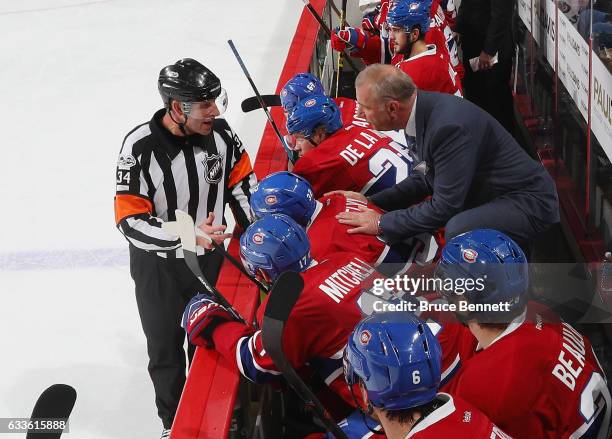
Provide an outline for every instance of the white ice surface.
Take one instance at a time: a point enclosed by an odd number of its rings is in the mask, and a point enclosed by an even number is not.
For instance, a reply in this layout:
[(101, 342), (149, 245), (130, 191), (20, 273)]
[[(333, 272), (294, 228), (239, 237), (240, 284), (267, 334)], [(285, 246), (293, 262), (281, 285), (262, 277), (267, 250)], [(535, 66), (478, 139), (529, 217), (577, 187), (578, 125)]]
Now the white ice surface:
[(0, 112), (2, 167), (0, 174), (0, 202), (3, 207), (0, 229), (0, 345), (0, 417), (28, 417), (38, 393), (52, 383), (63, 382), (73, 385), (79, 393), (67, 438), (157, 438), (162, 426), (157, 418), (152, 387), (146, 370), (147, 356), (127, 263), (127, 244), (114, 226), (113, 207), (115, 163), (124, 135), (137, 124), (147, 121), (161, 105), (156, 83), (158, 70), (182, 57), (195, 57), (216, 73), (229, 93), (230, 105), (226, 117), (254, 158), (266, 120), (262, 113), (242, 114), (239, 102), (253, 94), (225, 40), (232, 38), (262, 93), (273, 93), (303, 4), (299, 1), (193, 0), (23, 0), (19, 2), (0, 0), (0, 92), (3, 102)]

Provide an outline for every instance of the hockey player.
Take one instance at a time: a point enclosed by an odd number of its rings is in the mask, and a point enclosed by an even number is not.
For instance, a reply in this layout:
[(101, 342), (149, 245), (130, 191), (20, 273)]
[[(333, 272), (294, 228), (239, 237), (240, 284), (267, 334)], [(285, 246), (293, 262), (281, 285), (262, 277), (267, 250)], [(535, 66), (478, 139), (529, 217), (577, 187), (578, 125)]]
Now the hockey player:
[[(387, 1), (381, 1), (376, 9), (377, 14), (374, 18), (365, 14), (362, 23), (362, 29), (349, 27), (342, 30), (336, 30), (332, 35), (331, 43), (333, 48), (338, 51), (346, 49), (352, 56), (361, 58), (366, 65), (378, 63), (397, 64), (403, 59), (403, 55), (394, 53), (395, 42), (389, 38), (388, 12), (391, 4)], [(458, 55), (457, 43), (452, 30), (452, 24), (446, 17), (456, 15), (452, 0), (446, 2), (438, 0), (412, 0), (410, 3), (414, 9), (423, 4), (429, 3), (430, 30), (425, 34), (425, 43), (429, 45), (434, 44), (442, 56), (450, 62), (459, 79), (463, 77), (464, 72), (462, 63)]]
[(271, 175), (261, 180), (250, 198), (251, 212), (256, 219), (271, 214), (284, 214), (289, 216), (306, 229), (311, 245), (311, 256), (316, 260), (321, 260), (329, 254), (339, 252), (349, 252), (375, 267), (380, 267), (379, 271), (387, 275), (403, 273), (407, 271), (413, 276), (418, 276), (423, 269), (423, 265), (433, 262), (437, 254), (438, 244), (432, 234), (424, 233), (412, 239), (389, 246), (377, 237), (360, 234), (352, 236), (347, 233), (349, 227), (339, 223), (335, 217), (340, 212), (359, 211), (360, 207), (377, 208), (369, 203), (344, 197), (339, 194), (329, 195), (316, 200), (310, 185), (304, 178), (286, 171), (282, 171)]
[[(478, 352), (467, 361), (452, 385), (453, 393), (478, 407), (494, 422), (510, 434), (518, 438), (565, 439), (594, 438), (603, 439), (608, 437), (612, 403), (604, 374), (588, 340), (568, 323), (562, 321), (549, 310), (534, 302), (527, 302), (528, 272), (525, 255), (519, 246), (506, 235), (490, 229), (482, 229), (465, 233), (450, 240), (445, 246), (437, 270), (438, 276), (449, 288), (444, 287), (441, 291), (449, 301), (459, 307), (457, 313), (478, 340)], [(463, 285), (481, 283), (482, 287), (464, 290), (460, 296), (453, 287), (459, 282)]]
[(310, 95), (324, 95), (325, 93), (323, 85), (317, 77), (310, 73), (304, 72), (306, 73), (299, 73), (295, 75), (287, 81), (281, 90), (280, 95), (280, 101), (286, 116), (292, 111), (299, 101)]
[(403, 60), (395, 65), (410, 76), (420, 90), (442, 92), (462, 96), (460, 82), (456, 77), (456, 73), (449, 61), (434, 44), (427, 45), (424, 38), (430, 27), (429, 13), (431, 5), (431, 0), (416, 2), (412, 0), (399, 0), (390, 8), (387, 18), (387, 22), (389, 26), (390, 37), (394, 42), (394, 48), (396, 55), (402, 55)]
[(453, 30), (455, 26), (457, 15), (457, 11), (454, 0), (433, 0), (438, 2), (444, 14), (447, 23), (449, 27)]
[[(315, 263), (310, 256), (310, 244), (303, 228), (286, 215), (269, 215), (250, 225), (241, 237), (240, 253), (245, 267), (253, 274), (271, 283), (284, 271), (289, 270), (303, 273), (304, 288), (284, 329), (283, 348), (288, 361), (299, 372), (307, 363), (329, 387), (345, 397), (347, 403), (352, 404), (342, 373), (342, 351), (350, 333), (362, 316), (358, 303), (362, 288), (375, 270), (355, 255), (344, 253), (337, 253)], [(261, 384), (278, 378), (281, 374), (262, 345), (261, 331), (234, 321), (230, 313), (206, 294), (197, 294), (185, 309), (182, 324), (192, 344), (216, 349), (227, 361), (248, 379)], [(260, 328), (267, 302), (266, 298), (257, 311), (256, 317)]]
[[(348, 385), (358, 384), (368, 414), (379, 420), (388, 439), (418, 438), (495, 439), (510, 438), (490, 421), (487, 416), (461, 398), (438, 392), (440, 381), (441, 347), (426, 323), (408, 312), (387, 312), (367, 317), (358, 324), (349, 339), (344, 355), (344, 373)], [(369, 431), (381, 429), (373, 420), (355, 413), (340, 425), (349, 438), (372, 437)]]
[[(283, 87), (280, 93), (281, 104), (287, 118), (300, 100), (312, 95), (325, 95), (323, 86), (317, 77), (309, 73), (298, 73), (291, 78)], [(338, 97), (333, 99), (340, 111), (343, 126), (347, 126), (353, 124), (361, 127), (368, 128), (369, 124), (364, 117), (360, 116), (357, 106), (357, 102), (353, 99), (345, 97)]]
[[(376, 237), (361, 235), (347, 235), (348, 227), (339, 223), (335, 217), (338, 212), (355, 210), (367, 204), (360, 201), (348, 199), (341, 195), (329, 195), (315, 201), (310, 186), (302, 177), (286, 172), (280, 172), (267, 177), (260, 182), (251, 197), (251, 207), (254, 217), (259, 218), (276, 213), (286, 214), (305, 227), (311, 244), (311, 254), (314, 260), (321, 261), (331, 254), (338, 252), (347, 252), (376, 267), (380, 273), (387, 276), (406, 272), (405, 276), (416, 278), (428, 275), (432, 263), (438, 256), (438, 245), (440, 241), (430, 234), (424, 233), (406, 242), (387, 246)], [(452, 313), (430, 310), (425, 307), (431, 302), (439, 302), (440, 298), (434, 291), (417, 291), (418, 298), (411, 297), (407, 300), (416, 300), (419, 305), (415, 312), (421, 313), (422, 318), (427, 319), (431, 329), (439, 339), (443, 347), (442, 385), (449, 383), (465, 361), (473, 355), (476, 345), (476, 340), (472, 335), (455, 317)], [(367, 305), (367, 299), (380, 299), (380, 297), (364, 296), (361, 301), (362, 312), (368, 315), (373, 309), (373, 304)]]
[(310, 183), (317, 198), (332, 190), (349, 190), (371, 195), (402, 181), (410, 175), (412, 167), (412, 159), (407, 148), (378, 131), (353, 125), (343, 127), (338, 107), (331, 98), (324, 96), (312, 96), (299, 102), (289, 116), (287, 123), (287, 131), (295, 137), (293, 147), (299, 152), (300, 158), (293, 168), (293, 172), (306, 178)]
[[(464, 69), (458, 51), (458, 43), (452, 29), (454, 25), (456, 16), (456, 11), (454, 5), (453, 0), (432, 0), (432, 4), (430, 12), (430, 28), (436, 30), (432, 33), (437, 34), (436, 39), (443, 35), (449, 60), (460, 81), (464, 76)], [(441, 47), (437, 41), (433, 42), (437, 47)]]

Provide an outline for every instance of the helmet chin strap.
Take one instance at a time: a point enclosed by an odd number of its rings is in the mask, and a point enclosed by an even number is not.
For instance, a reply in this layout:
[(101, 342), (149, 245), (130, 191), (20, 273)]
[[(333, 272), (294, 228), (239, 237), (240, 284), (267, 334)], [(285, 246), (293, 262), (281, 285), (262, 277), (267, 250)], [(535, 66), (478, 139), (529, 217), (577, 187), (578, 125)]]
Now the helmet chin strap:
[(312, 138), (306, 138), (306, 140), (307, 140), (314, 146), (312, 147), (316, 147), (320, 144), (314, 142)]
[(353, 386), (349, 385), (349, 389), (353, 400), (356, 406), (360, 412), (363, 420), (364, 425), (368, 428), (369, 431), (376, 435), (382, 435), (386, 434), (382, 431), (375, 430), (368, 424), (367, 420), (366, 415), (373, 415), (373, 407), (370, 401), (368, 399), (367, 406), (367, 412), (364, 411), (354, 395)]
[(171, 119), (179, 128), (182, 134), (186, 137), (188, 136), (188, 133), (186, 132), (185, 125), (186, 124), (188, 119), (188, 115), (186, 113), (185, 116), (185, 122), (181, 123), (175, 120), (172, 114), (171, 107), (171, 102), (168, 108), (167, 112)]

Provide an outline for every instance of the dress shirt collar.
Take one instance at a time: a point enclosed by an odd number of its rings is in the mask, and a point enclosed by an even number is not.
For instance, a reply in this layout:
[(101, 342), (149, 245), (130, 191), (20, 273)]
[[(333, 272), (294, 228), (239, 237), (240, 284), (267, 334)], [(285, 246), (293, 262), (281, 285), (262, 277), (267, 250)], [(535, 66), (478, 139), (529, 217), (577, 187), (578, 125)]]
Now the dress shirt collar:
[(416, 107), (416, 103), (418, 98), (418, 94), (415, 90), (415, 97), (409, 118), (409, 119), (405, 128), (405, 132), (407, 136), (416, 137), (416, 124), (415, 119)]

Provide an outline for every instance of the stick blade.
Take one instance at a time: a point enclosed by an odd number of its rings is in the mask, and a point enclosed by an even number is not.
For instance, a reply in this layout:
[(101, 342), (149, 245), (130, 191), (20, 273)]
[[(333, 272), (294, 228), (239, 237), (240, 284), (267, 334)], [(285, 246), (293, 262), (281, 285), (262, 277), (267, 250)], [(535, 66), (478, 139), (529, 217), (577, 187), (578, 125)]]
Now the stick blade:
[(285, 322), (298, 299), (304, 287), (304, 281), (299, 273), (292, 271), (286, 271), (280, 275), (274, 284), (270, 292), (270, 296), (265, 311), (265, 317)]
[[(44, 390), (37, 400), (32, 412), (31, 419), (40, 419), (49, 418), (68, 419), (75, 404), (77, 393), (73, 387), (65, 384), (55, 384)], [(59, 438), (64, 430), (55, 430), (47, 433), (43, 433), (34, 431), (28, 431), (25, 439), (55, 439)]]
[(196, 253), (196, 237), (195, 226), (194, 221), (189, 214), (183, 211), (177, 209), (175, 210), (176, 222), (176, 226), (178, 234), (180, 238), (182, 247), (184, 251), (188, 251)]
[[(253, 96), (242, 101), (241, 106), (243, 112), (247, 113), (262, 108), (256, 96)], [(261, 95), (262, 99), (267, 107), (272, 107), (281, 106), (281, 101), (279, 95), (271, 94), (273, 95)]]

